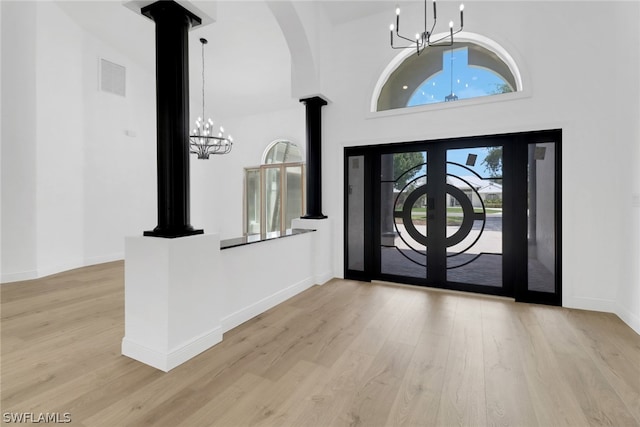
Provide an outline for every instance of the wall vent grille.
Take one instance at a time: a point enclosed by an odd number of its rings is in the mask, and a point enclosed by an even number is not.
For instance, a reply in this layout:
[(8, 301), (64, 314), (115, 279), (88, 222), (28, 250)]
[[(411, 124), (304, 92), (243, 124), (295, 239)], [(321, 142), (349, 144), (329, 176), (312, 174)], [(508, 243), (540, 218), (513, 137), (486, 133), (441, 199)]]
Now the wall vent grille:
[(100, 89), (105, 92), (116, 94), (122, 96), (126, 96), (126, 67), (114, 63), (104, 59), (101, 59), (100, 64)]

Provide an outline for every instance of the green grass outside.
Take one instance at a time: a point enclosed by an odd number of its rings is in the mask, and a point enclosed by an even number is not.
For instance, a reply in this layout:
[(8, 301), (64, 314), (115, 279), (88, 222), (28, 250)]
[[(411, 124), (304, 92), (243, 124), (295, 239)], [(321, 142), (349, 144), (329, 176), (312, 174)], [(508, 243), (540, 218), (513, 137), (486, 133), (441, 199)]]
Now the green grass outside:
[[(412, 208), (412, 217), (420, 217), (420, 216), (424, 217), (426, 213), (426, 208), (422, 207), (423, 208)], [(463, 211), (461, 207), (447, 207), (447, 213), (462, 213)], [(486, 208), (486, 214), (499, 213), (503, 210), (498, 209)], [(482, 212), (482, 208), (474, 208), (474, 211), (480, 213)]]

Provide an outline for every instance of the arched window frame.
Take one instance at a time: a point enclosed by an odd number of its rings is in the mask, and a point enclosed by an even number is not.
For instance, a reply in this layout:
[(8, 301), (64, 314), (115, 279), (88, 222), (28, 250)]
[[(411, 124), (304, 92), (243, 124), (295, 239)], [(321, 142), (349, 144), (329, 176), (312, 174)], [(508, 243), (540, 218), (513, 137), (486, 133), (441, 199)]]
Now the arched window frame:
[[(497, 42), (485, 36), (465, 31), (456, 36), (456, 42), (463, 42), (475, 44), (484, 48), (495, 54), (506, 64), (514, 78), (516, 85), (516, 91), (495, 96), (488, 96), (465, 99), (454, 102), (446, 102), (382, 110), (378, 110), (378, 100), (387, 81), (395, 70), (403, 64), (408, 58), (414, 54), (416, 50), (408, 49), (402, 50), (385, 67), (374, 85), (368, 109), (369, 118), (392, 115), (398, 115), (473, 105), (484, 104), (522, 98), (530, 96), (530, 85), (528, 77), (523, 73), (516, 60), (513, 55)], [(434, 38), (445, 36), (444, 34), (435, 34)]]
[(273, 150), (277, 148), (277, 146), (283, 144), (296, 146), (295, 147), (300, 154), (299, 159), (294, 159), (294, 161), (284, 162), (281, 163), (299, 163), (303, 162), (303, 156), (302, 148), (297, 144), (287, 139), (276, 139), (270, 143), (264, 151), (261, 160), (261, 165), (272, 164), (277, 163), (270, 160), (268, 157)]
[[(245, 235), (252, 235), (259, 234), (264, 237), (269, 237), (275, 234), (285, 234), (291, 227), (291, 221), (296, 218), (305, 214), (306, 203), (305, 198), (305, 164), (302, 160), (303, 156), (302, 147), (294, 142), (284, 139), (278, 139), (269, 143), (263, 153), (260, 166), (245, 168), (243, 231)], [(272, 150), (283, 143), (295, 145), (300, 155), (298, 161), (280, 162), (271, 162), (268, 157)], [(277, 215), (273, 214), (277, 208)]]

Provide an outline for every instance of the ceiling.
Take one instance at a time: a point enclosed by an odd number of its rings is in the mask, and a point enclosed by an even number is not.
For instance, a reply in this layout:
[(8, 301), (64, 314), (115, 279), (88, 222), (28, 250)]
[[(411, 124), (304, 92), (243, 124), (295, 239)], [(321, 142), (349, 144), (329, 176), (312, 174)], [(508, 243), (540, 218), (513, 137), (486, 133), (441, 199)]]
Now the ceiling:
[[(251, 114), (295, 105), (298, 101), (291, 98), (291, 63), (289, 50), (283, 35), (273, 15), (264, 0), (252, 1), (190, 1), (193, 5), (206, 14), (215, 17), (215, 23), (194, 28), (190, 34), (190, 73), (192, 96), (197, 98), (196, 104), (200, 105), (202, 59), (199, 38), (204, 37), (210, 42), (205, 46), (206, 93), (207, 115), (222, 116)], [(149, 70), (155, 68), (154, 37), (155, 26), (152, 21), (132, 11), (119, 0), (100, 1), (56, 1), (69, 17), (94, 36), (117, 50), (139, 65)], [(393, 11), (395, 3), (384, 0), (354, 0), (348, 1), (324, 0), (318, 2), (332, 25), (338, 25), (373, 14), (387, 10)]]

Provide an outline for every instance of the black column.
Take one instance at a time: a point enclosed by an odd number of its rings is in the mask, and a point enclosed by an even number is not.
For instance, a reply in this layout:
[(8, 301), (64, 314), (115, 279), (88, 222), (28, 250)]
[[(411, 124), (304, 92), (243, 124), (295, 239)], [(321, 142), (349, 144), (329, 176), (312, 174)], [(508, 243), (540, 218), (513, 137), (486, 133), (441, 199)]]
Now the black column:
[(195, 230), (190, 224), (189, 126), (188, 32), (191, 26), (201, 24), (201, 19), (173, 1), (159, 1), (141, 9), (141, 13), (154, 21), (156, 25), (156, 87), (157, 109), (157, 146), (158, 224), (153, 231), (144, 231), (145, 236), (172, 238), (197, 234), (202, 234), (204, 230)]
[(306, 133), (307, 143), (306, 156), (307, 160), (306, 169), (306, 200), (307, 210), (306, 215), (301, 218), (307, 219), (321, 219), (328, 218), (322, 212), (321, 166), (321, 143), (322, 139), (321, 134), (322, 121), (321, 116), (321, 107), (328, 104), (323, 98), (314, 97), (299, 100), (304, 103), (306, 107)]

